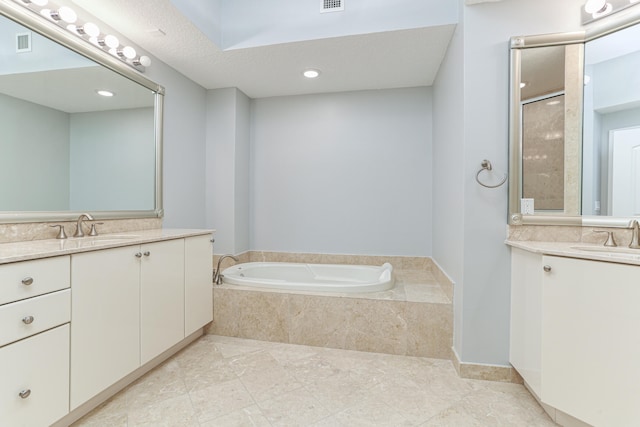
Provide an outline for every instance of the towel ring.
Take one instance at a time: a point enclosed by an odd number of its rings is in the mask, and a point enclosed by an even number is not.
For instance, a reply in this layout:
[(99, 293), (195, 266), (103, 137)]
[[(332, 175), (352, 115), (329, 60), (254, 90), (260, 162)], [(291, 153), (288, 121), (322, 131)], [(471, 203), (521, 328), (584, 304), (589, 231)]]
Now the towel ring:
[(496, 188), (502, 186), (507, 180), (507, 174), (505, 173), (503, 178), (498, 184), (494, 185), (489, 185), (482, 182), (481, 182), (479, 177), (482, 172), (486, 170), (487, 171), (491, 171), (492, 169), (492, 165), (490, 161), (486, 159), (484, 159), (481, 164), (481, 168), (476, 174), (476, 181), (481, 185), (484, 187), (489, 188)]

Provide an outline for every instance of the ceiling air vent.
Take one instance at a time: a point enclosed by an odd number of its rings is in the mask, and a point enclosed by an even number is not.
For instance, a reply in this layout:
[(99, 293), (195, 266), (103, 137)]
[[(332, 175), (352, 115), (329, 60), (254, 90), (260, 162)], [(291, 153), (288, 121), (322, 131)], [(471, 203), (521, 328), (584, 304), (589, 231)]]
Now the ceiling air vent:
[(25, 33), (16, 33), (16, 53), (31, 52), (32, 48), (31, 39), (31, 35), (30, 31)]
[(343, 11), (344, 9), (344, 0), (321, 0), (321, 8), (320, 13), (330, 12)]

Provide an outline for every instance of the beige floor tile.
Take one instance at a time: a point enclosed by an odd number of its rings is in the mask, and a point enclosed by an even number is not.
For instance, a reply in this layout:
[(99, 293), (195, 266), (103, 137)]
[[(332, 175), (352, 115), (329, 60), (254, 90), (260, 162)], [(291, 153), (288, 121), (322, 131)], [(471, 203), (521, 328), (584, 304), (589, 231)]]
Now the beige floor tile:
[(259, 406), (266, 417), (273, 426), (303, 426), (312, 424), (330, 415), (330, 412), (325, 408), (307, 391), (303, 389), (299, 389), (259, 403)]
[(337, 414), (334, 416), (337, 421), (347, 426), (353, 427), (380, 426), (392, 426), (396, 427), (407, 426), (413, 426), (413, 424), (397, 411), (388, 404), (382, 398), (374, 399), (370, 398)]
[(519, 426), (544, 427), (555, 425), (522, 385), (459, 378), (450, 361), (446, 360), (293, 345), (206, 335), (77, 422), (74, 426), (127, 427), (141, 426), (212, 427), (241, 426), (304, 426), (329, 427), (421, 425), (427, 427)]
[(200, 422), (203, 422), (215, 419), (235, 411), (256, 404), (239, 379), (213, 385), (207, 388), (194, 391), (189, 394), (197, 417)]
[(96, 412), (92, 412), (72, 425), (75, 427), (128, 427), (128, 417), (127, 413), (110, 413), (100, 414)]
[(143, 408), (151, 404), (155, 404), (164, 400), (186, 395), (187, 391), (179, 364), (173, 359), (166, 362), (148, 373), (136, 381), (125, 390), (126, 397), (129, 410), (133, 410)]
[(230, 413), (210, 421), (206, 422), (200, 424), (200, 427), (269, 427), (272, 425), (263, 414), (259, 407), (254, 405)]
[(194, 427), (199, 426), (195, 411), (187, 394), (172, 398), (156, 403), (152, 403), (146, 406), (138, 408), (129, 412), (128, 419), (128, 427)]

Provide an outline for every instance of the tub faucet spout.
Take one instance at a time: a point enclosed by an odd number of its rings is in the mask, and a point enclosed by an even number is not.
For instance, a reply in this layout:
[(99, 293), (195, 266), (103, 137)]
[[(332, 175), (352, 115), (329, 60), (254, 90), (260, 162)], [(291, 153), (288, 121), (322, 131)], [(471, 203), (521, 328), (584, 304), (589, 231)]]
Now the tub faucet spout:
[(236, 262), (240, 261), (237, 257), (230, 254), (225, 254), (220, 257), (217, 264), (217, 268), (214, 270), (213, 275), (213, 283), (217, 285), (221, 284), (223, 276), (220, 269), (221, 267), (221, 263), (224, 259), (229, 258), (233, 259)]

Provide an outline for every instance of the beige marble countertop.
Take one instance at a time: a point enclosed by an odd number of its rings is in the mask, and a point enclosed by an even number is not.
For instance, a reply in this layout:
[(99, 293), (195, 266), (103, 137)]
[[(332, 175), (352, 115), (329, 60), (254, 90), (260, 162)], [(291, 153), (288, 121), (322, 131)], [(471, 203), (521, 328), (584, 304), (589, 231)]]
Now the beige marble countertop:
[(625, 246), (620, 246), (613, 248), (609, 248), (599, 244), (576, 242), (558, 242), (536, 241), (524, 241), (506, 240), (505, 243), (512, 247), (518, 248), (532, 252), (549, 255), (584, 259), (625, 264), (640, 265), (640, 249), (631, 249)]
[(54, 239), (26, 241), (0, 244), (0, 264), (78, 253), (118, 247), (128, 246), (187, 237), (211, 234), (215, 230), (191, 229), (161, 229), (155, 229), (134, 231), (109, 234), (104, 234), (94, 237), (87, 236), (82, 238)]

